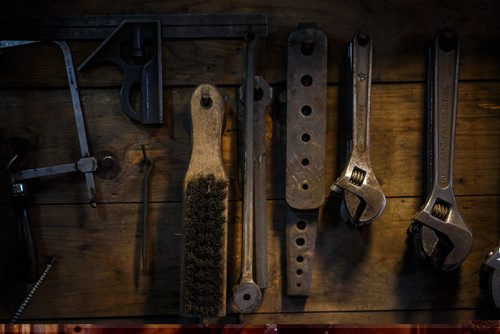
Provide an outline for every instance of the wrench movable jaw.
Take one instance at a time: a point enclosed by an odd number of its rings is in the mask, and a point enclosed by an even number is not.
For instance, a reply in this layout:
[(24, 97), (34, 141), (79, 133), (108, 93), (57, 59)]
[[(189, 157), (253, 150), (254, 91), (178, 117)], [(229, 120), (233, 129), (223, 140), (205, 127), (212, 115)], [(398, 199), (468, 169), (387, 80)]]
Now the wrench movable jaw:
[[(336, 192), (343, 197), (342, 208), (342, 215), (345, 221), (350, 223), (358, 227), (368, 224), (379, 217), (382, 213), (386, 205), (386, 198), (373, 172), (367, 163), (361, 163), (356, 165), (350, 163), (346, 169), (331, 187), (331, 190)], [(362, 168), (358, 167), (357, 165), (362, 166)]]
[(463, 219), (457, 207), (452, 205), (446, 216), (445, 220), (441, 219), (433, 209), (436, 204), (436, 198), (432, 197), (427, 203), (422, 210), (414, 216), (412, 224), (419, 224), (422, 226), (416, 230), (414, 234), (418, 241), (416, 244), (420, 249), (416, 251), (423, 252), (436, 269), (443, 271), (450, 271), (459, 267), (470, 253), (472, 249), (473, 238), (471, 230)]

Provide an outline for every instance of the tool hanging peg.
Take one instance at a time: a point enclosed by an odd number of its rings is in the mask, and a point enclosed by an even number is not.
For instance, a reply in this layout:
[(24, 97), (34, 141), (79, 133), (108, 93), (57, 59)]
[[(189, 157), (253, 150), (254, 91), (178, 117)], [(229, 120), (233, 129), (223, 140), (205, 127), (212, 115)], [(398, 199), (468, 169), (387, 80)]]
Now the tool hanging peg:
[(341, 174), (330, 189), (342, 198), (341, 213), (344, 220), (358, 227), (371, 223), (381, 215), (386, 205), (386, 198), (371, 167), (370, 152), (370, 109), (372, 62), (372, 40), (368, 35), (356, 34), (349, 45), (348, 52), (349, 65), (347, 78), (349, 94), (347, 110), (352, 127), (348, 137), (348, 162)]
[(413, 238), (416, 249), (419, 255), (430, 260), (434, 268), (441, 271), (450, 271), (459, 267), (471, 251), (473, 239), (470, 227), (462, 217), (456, 202), (453, 190), (453, 168), (455, 129), (457, 106), (459, 63), (460, 48), (458, 36), (452, 29), (445, 29), (436, 35), (429, 51), (428, 72), (427, 78), (428, 102), (427, 108), (428, 116), (428, 178), (429, 182), (427, 198), (420, 211), (415, 214), (409, 229), (409, 233)]

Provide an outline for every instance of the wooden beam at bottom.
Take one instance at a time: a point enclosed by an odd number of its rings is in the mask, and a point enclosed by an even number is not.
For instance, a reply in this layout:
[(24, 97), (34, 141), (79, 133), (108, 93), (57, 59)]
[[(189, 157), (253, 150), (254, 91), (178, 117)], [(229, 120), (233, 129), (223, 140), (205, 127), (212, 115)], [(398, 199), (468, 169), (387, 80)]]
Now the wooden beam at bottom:
[[(500, 313), (494, 309), (450, 309), (446, 310), (424, 310), (410, 311), (406, 310), (372, 311), (367, 312), (351, 311), (327, 312), (282, 313), (274, 313), (256, 314), (240, 315), (240, 323), (267, 323), (290, 324), (352, 324), (373, 325), (402, 323), (407, 324), (425, 323), (446, 324), (457, 324), (466, 322), (466, 319), (488, 320), (495, 319), (500, 319)], [(500, 322), (496, 321), (496, 326), (500, 326)]]

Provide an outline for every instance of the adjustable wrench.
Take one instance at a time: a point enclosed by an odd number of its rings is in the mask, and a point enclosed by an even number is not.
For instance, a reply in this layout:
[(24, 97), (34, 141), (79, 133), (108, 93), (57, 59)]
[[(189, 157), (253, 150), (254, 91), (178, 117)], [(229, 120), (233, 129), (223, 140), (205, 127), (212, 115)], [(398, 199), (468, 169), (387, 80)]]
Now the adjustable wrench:
[(456, 203), (452, 185), (453, 177), (453, 163), (459, 60), (459, 40), (457, 34), (449, 28), (438, 33), (434, 39), (429, 53), (428, 72), (428, 116), (429, 164), (428, 177), (430, 182), (426, 201), (419, 212), (414, 215), (409, 231), (413, 238), (416, 248), (421, 256), (429, 259), (435, 268), (442, 271), (449, 271), (457, 268), (465, 259), (471, 251), (473, 238), (470, 228), (461, 215)]
[(350, 155), (348, 163), (340, 176), (330, 189), (340, 195), (343, 199), (341, 210), (344, 220), (358, 227), (368, 224), (380, 216), (386, 204), (386, 198), (372, 170), (370, 159), (370, 104), (372, 57), (372, 42), (370, 37), (366, 35), (356, 34), (350, 44), (348, 53), (350, 74), (348, 78), (351, 89), (350, 93), (352, 98), (349, 102), (352, 109), (352, 136), (348, 141)]

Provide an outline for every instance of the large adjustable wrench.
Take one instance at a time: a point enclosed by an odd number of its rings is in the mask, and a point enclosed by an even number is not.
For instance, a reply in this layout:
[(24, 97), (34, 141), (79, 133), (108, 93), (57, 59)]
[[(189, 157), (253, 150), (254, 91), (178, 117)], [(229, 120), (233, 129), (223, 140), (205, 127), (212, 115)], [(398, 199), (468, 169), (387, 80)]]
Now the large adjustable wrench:
[(409, 231), (413, 236), (416, 247), (422, 257), (428, 258), (436, 269), (443, 271), (449, 271), (459, 267), (471, 251), (473, 238), (470, 228), (461, 215), (456, 203), (452, 185), (453, 177), (453, 161), (459, 62), (459, 40), (457, 34), (449, 28), (438, 33), (434, 39), (429, 53), (428, 72), (428, 124), (429, 128), (428, 137), (429, 166), (428, 175), (430, 183), (427, 199), (421, 210), (414, 215)]
[(332, 185), (331, 190), (339, 194), (343, 199), (341, 210), (344, 220), (358, 227), (368, 224), (380, 216), (386, 204), (386, 198), (372, 170), (370, 159), (370, 104), (372, 57), (372, 42), (370, 37), (366, 35), (356, 34), (349, 46), (349, 68), (350, 72), (348, 76), (351, 98), (348, 102), (352, 112), (352, 136), (348, 141), (350, 156), (348, 163), (340, 176)]

